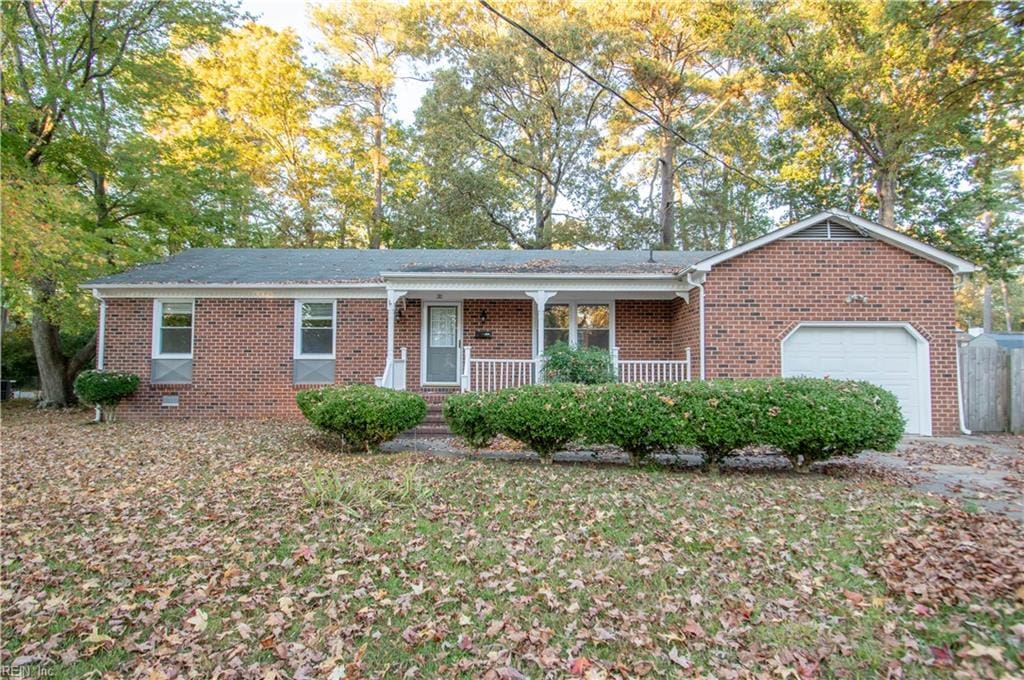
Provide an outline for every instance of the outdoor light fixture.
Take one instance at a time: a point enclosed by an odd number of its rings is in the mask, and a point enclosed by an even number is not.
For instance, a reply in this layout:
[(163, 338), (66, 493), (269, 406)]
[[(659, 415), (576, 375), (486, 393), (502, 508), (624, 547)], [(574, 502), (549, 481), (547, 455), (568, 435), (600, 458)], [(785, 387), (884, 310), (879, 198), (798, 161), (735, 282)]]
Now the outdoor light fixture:
[(486, 309), (481, 309), (479, 317), (479, 320), (481, 324), (485, 324), (487, 322), (488, 316)]

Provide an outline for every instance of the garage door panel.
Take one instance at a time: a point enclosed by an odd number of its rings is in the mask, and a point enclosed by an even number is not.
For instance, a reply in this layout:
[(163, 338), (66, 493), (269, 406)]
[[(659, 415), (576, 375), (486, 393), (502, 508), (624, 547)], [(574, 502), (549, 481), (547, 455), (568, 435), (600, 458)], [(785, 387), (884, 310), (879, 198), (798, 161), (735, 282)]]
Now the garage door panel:
[(921, 382), (925, 377), (918, 374), (918, 341), (904, 329), (897, 327), (826, 327), (806, 326), (798, 329), (785, 340), (783, 351), (783, 376), (831, 377), (837, 379), (864, 380), (888, 389), (896, 396), (907, 423), (907, 432), (922, 433), (922, 397)]

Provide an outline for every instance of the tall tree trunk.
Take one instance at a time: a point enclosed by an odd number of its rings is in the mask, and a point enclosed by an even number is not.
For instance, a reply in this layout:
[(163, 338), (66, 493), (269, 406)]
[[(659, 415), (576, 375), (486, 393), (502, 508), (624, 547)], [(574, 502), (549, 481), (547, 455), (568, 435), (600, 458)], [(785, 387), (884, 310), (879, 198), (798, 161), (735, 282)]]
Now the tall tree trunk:
[(876, 191), (879, 204), (879, 223), (886, 227), (895, 229), (895, 207), (897, 199), (896, 171), (892, 168), (880, 168), (876, 181)]
[(42, 404), (48, 406), (65, 406), (73, 402), (73, 393), (66, 379), (67, 369), (67, 359), (60, 348), (59, 329), (48, 321), (41, 309), (33, 310), (31, 323), (33, 347), (36, 358), (40, 383)]
[(660, 202), (659, 219), (661, 239), (661, 245), (668, 248), (675, 247), (675, 228), (674, 219), (675, 195), (674, 188), (676, 145), (675, 137), (667, 131), (662, 131), (662, 140), (659, 161), (661, 171)]
[(983, 289), (982, 319), (983, 332), (988, 333), (992, 331), (992, 287), (990, 283), (986, 283)]
[(536, 248), (544, 248), (545, 236), (545, 199), (543, 187), (543, 178), (537, 172), (534, 190), (534, 210), (533, 241)]
[(95, 357), (96, 347), (96, 333), (72, 358), (65, 355), (60, 342), (60, 328), (49, 321), (45, 313), (45, 304), (54, 296), (55, 286), (50, 280), (39, 280), (33, 286), (35, 305), (32, 311), (31, 325), (33, 346), (40, 380), (41, 401), (44, 406), (64, 406), (74, 403), (73, 383), (76, 376)]
[(374, 206), (372, 216), (372, 232), (370, 236), (370, 248), (380, 248), (383, 240), (383, 174), (384, 152), (384, 94), (378, 89), (374, 95), (374, 148), (373, 171), (374, 193)]
[(1010, 308), (1008, 285), (1007, 280), (1003, 280), (1000, 282), (1005, 324), (1005, 329), (1008, 333), (1013, 331), (1012, 314)]

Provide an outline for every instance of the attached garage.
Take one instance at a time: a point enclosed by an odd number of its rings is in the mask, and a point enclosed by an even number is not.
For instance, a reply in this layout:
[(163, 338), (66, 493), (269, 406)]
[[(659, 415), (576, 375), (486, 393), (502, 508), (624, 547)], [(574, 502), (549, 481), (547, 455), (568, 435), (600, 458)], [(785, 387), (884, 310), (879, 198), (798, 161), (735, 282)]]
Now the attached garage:
[(806, 323), (797, 326), (782, 342), (782, 376), (826, 377), (867, 381), (890, 390), (897, 398), (907, 422), (907, 433), (931, 435), (929, 350), (927, 341), (908, 324), (876, 324), (868, 323), (828, 324)]

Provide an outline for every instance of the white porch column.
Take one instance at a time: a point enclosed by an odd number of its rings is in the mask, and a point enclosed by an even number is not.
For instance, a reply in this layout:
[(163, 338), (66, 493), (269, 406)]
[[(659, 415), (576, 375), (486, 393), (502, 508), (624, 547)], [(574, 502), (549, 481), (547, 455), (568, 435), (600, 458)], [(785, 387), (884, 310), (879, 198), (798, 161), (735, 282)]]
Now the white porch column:
[(544, 349), (544, 317), (545, 307), (549, 299), (555, 296), (555, 292), (539, 290), (541, 291), (527, 291), (525, 294), (534, 300), (538, 322), (537, 325), (537, 336), (535, 339), (535, 344), (536, 348), (534, 357), (535, 369), (537, 373), (535, 381), (540, 382)]
[(395, 314), (397, 303), (400, 299), (406, 295), (408, 291), (402, 290), (387, 289), (387, 343), (386, 360), (389, 365), (394, 361), (394, 342), (395, 320)]

